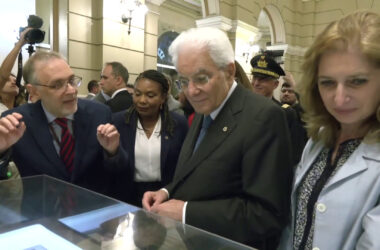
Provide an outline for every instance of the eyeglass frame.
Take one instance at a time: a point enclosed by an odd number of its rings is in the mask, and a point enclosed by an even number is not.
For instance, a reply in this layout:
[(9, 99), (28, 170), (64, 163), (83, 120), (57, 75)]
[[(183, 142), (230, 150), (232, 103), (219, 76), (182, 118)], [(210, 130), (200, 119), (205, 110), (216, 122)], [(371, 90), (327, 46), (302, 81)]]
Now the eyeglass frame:
[[(58, 91), (64, 89), (64, 92), (67, 88), (68, 84), (70, 84), (73, 88), (77, 88), (81, 85), (82, 79), (82, 77), (74, 75), (67, 80), (63, 81), (59, 81), (58, 80), (59, 84), (57, 83), (53, 85), (49, 85), (45, 84), (36, 83), (33, 85), (47, 87), (56, 91)], [(75, 80), (78, 80), (76, 84), (75, 85)], [(61, 84), (61, 82), (65, 82)], [(57, 86), (62, 85), (59, 87)]]
[[(177, 81), (176, 79), (177, 85), (178, 85), (182, 88), (180, 89), (187, 89), (189, 85), (190, 81), (192, 81), (195, 86), (199, 88), (209, 83), (210, 79), (210, 77), (204, 72), (199, 72), (190, 77), (190, 79), (180, 75), (178, 79)], [(199, 78), (204, 76), (204, 80), (200, 80)], [(195, 78), (198, 77), (198, 79)]]

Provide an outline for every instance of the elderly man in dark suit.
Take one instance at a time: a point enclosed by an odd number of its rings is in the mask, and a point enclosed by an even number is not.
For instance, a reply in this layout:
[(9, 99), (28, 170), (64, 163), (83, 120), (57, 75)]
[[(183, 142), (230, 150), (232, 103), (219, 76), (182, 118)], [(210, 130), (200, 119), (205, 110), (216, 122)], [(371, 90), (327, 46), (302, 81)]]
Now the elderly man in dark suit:
[(243, 88), (234, 81), (235, 69), (233, 49), (225, 33), (215, 28), (201, 28), (189, 30), (179, 35), (169, 49), (179, 74), (179, 79), (185, 94), (197, 113), (182, 148), (173, 181), (163, 189), (153, 192), (144, 193), (143, 205), (146, 209), (260, 249), (275, 249), (281, 231), (287, 221), (292, 174), (290, 154), (286, 145), (290, 145), (289, 133), (286, 129), (286, 118), (281, 109), (270, 101)]
[(110, 124), (111, 118), (111, 111), (107, 106), (90, 101), (77, 98), (77, 88), (82, 78), (75, 75), (65, 60), (59, 54), (52, 52), (36, 52), (25, 64), (23, 74), (29, 92), (39, 97), (40, 101), (32, 104), (26, 104), (5, 112), (0, 120), (0, 148), (1, 164), (6, 164), (11, 158), (16, 164), (22, 177), (36, 175), (45, 174), (100, 192), (106, 192), (107, 174), (114, 161), (112, 156), (117, 157), (121, 155), (122, 149), (118, 150), (119, 144), (119, 134), (114, 126)]

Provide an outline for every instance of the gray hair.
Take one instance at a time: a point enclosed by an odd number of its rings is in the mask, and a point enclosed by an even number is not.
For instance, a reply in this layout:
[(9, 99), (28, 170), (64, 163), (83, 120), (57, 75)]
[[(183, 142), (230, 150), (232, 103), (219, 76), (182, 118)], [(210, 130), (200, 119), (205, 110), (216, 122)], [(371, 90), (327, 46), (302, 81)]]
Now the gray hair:
[(230, 42), (227, 36), (224, 32), (216, 28), (206, 27), (204, 28), (192, 28), (183, 32), (174, 40), (169, 48), (169, 54), (171, 55), (173, 64), (177, 67), (178, 54), (181, 50), (183, 46), (190, 45), (201, 49), (205, 48), (208, 52), (213, 61), (219, 68), (223, 68), (230, 64), (230, 63), (234, 63), (234, 51)]
[(29, 83), (34, 85), (39, 83), (39, 81), (37, 78), (36, 72), (35, 68), (36, 62), (45, 62), (45, 63), (53, 59), (61, 59), (66, 61), (66, 59), (60, 54), (56, 52), (52, 51), (38, 51), (29, 58), (25, 64), (23, 68), (23, 77), (25, 84)]

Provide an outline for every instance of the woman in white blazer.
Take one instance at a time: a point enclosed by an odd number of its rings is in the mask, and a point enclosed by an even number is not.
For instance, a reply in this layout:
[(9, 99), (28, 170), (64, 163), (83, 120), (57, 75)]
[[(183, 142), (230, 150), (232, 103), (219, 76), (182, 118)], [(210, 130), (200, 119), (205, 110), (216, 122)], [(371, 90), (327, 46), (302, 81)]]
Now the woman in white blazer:
[(305, 119), (310, 139), (305, 148), (300, 162), (296, 170), (291, 199), (291, 221), (283, 233), (279, 249), (309, 249), (331, 250), (354, 249), (380, 249), (380, 15), (366, 11), (351, 14), (330, 24), (318, 37), (306, 53), (303, 67), (304, 73), (300, 86), (301, 102), (305, 111)]

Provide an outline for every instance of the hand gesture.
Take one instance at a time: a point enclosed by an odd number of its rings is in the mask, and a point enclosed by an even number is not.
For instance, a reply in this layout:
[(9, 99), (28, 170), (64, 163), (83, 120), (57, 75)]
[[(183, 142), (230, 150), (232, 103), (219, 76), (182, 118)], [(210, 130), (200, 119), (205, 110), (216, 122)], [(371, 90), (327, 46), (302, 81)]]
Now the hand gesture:
[(150, 211), (152, 207), (158, 205), (162, 203), (168, 199), (168, 197), (167, 193), (163, 190), (159, 190), (154, 192), (149, 191), (144, 193), (144, 194), (142, 202), (143, 208), (144, 208), (149, 211)]
[(97, 127), (97, 138), (101, 146), (111, 155), (115, 155), (117, 152), (119, 145), (119, 141), (120, 135), (115, 126), (111, 124), (107, 123), (108, 124), (102, 124)]
[(0, 152), (2, 153), (14, 144), (22, 137), (24, 133), (26, 128), (25, 123), (21, 121), (22, 117), (22, 115), (18, 113), (12, 113), (0, 119)]
[(284, 82), (286, 82), (290, 84), (292, 88), (295, 88), (296, 84), (295, 80), (293, 76), (290, 72), (286, 72), (286, 75), (284, 76), (283, 77)]

